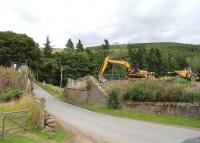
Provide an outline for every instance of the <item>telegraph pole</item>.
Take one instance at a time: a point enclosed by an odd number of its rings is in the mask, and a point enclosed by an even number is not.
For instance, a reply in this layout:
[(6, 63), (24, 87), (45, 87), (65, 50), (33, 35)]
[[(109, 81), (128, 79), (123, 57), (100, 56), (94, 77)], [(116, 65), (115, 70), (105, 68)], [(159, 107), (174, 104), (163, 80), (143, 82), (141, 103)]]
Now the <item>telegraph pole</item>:
[(63, 82), (62, 84), (62, 80), (63, 72), (62, 74), (63, 70), (62, 63), (60, 60), (61, 67), (60, 70), (60, 86), (62, 89)]

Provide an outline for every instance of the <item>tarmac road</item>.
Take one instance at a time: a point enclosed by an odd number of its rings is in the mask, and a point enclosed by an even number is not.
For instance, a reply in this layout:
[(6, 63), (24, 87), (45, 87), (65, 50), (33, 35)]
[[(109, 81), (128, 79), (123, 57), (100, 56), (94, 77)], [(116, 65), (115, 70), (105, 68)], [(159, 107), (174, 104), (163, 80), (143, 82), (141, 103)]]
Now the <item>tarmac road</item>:
[[(153, 123), (146, 122), (133, 120), (117, 117), (107, 115), (86, 110), (70, 104), (62, 102), (55, 98), (36, 84), (34, 84), (34, 90), (35, 94), (39, 97), (44, 97), (46, 100), (46, 109), (63, 122), (78, 129), (87, 136), (93, 139), (95, 143), (99, 143), (103, 142), (108, 143), (182, 143), (180, 142), (189, 143), (200, 143), (200, 130), (184, 128), (177, 127), (164, 125)], [(193, 142), (196, 140), (198, 142)]]

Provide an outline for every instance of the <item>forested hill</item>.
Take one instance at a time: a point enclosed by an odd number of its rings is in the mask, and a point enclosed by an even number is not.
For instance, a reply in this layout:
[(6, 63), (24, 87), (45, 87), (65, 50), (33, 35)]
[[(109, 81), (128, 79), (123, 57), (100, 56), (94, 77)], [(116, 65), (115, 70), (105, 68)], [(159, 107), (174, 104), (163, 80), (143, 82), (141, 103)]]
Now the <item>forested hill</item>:
[[(165, 75), (169, 71), (179, 70), (183, 69), (188, 66), (192, 67), (195, 73), (200, 71), (200, 45), (189, 44), (177, 43), (164, 42), (160, 42), (158, 43), (142, 43), (114, 45), (110, 45), (108, 55), (115, 59), (125, 59), (129, 61), (131, 63), (135, 63), (140, 69), (144, 68), (150, 70), (148, 71), (153, 71), (159, 75)], [(97, 52), (101, 50), (102, 46), (95, 46), (93, 47), (87, 47)]]
[[(142, 43), (126, 44), (118, 44), (110, 45), (110, 48), (113, 49), (118, 49), (127, 48), (128, 45), (130, 45), (134, 48), (158, 48), (173, 49), (171, 50), (176, 49), (180, 49), (188, 51), (191, 51), (200, 52), (200, 45), (190, 44), (179, 43), (167, 42), (160, 42), (156, 43)], [(92, 49), (100, 48), (101, 46), (101, 45), (99, 46), (92, 46), (87, 48), (94, 48)]]

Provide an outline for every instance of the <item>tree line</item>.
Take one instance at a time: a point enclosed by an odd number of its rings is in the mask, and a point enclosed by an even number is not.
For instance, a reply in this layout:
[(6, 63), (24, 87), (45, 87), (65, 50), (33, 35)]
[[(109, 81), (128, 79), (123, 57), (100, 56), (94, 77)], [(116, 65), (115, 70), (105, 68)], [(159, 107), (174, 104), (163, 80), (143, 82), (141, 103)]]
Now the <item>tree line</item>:
[[(48, 35), (44, 44), (44, 48), (39, 48), (39, 45), (30, 37), (24, 34), (19, 34), (9, 31), (5, 32), (0, 32), (0, 65), (10, 66), (11, 62), (27, 62), (28, 64), (34, 72), (36, 78), (40, 81), (45, 81), (56, 85), (60, 85), (61, 81), (60, 75), (62, 71), (63, 77), (62, 81), (64, 86), (67, 82), (67, 78), (71, 78), (75, 79), (80, 78), (89, 74), (93, 75), (97, 75), (103, 63), (103, 61), (106, 56), (110, 56), (116, 59), (123, 59), (135, 64), (139, 69), (146, 69), (149, 71), (155, 72), (157, 76), (161, 76), (166, 75), (168, 71), (171, 71), (183, 69), (190, 65), (195, 72), (200, 72), (200, 45), (192, 45), (172, 43), (152, 43), (130, 44), (114, 45), (110, 45), (107, 39), (104, 40), (104, 44), (97, 47), (85, 48), (80, 38), (75, 46), (71, 39), (68, 40), (65, 46), (61, 52), (54, 52), (51, 43), (50, 37)], [(122, 75), (126, 75), (126, 69), (118, 65), (114, 65), (114, 73)], [(111, 64), (106, 71), (106, 73), (111, 73), (113, 67)]]

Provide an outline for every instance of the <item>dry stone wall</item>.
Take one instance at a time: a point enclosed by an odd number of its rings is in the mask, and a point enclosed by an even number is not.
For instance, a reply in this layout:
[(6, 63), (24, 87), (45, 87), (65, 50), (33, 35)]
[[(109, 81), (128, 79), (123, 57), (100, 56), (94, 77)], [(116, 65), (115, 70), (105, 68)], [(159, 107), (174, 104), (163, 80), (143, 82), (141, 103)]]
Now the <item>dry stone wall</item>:
[(151, 113), (155, 114), (159, 114), (164, 115), (162, 114), (169, 115), (181, 116), (188, 117), (193, 117), (200, 118), (200, 103), (179, 103), (161, 102), (124, 102), (120, 104), (120, 108), (123, 110), (136, 112)]

